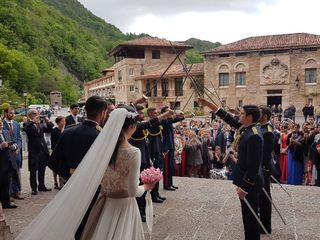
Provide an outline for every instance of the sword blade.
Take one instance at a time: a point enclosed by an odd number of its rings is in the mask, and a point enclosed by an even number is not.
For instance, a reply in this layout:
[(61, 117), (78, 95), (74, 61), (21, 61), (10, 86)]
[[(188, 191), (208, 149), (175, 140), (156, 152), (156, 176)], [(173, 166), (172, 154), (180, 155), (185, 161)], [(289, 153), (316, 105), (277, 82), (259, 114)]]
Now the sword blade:
[(284, 191), (291, 197), (292, 197), (290, 193), (286, 191), (279, 181), (273, 176), (271, 175), (270, 177), (281, 187), (283, 191)]
[(262, 188), (262, 190), (268, 199), (275, 209), (278, 214), (285, 225), (287, 225), (285, 221), (280, 212), (273, 201), (272, 200), (271, 198), (265, 189), (266, 188)]
[(256, 213), (246, 198), (243, 199), (243, 200), (253, 215), (258, 222), (261, 227), (264, 231), (270, 240), (271, 240), (270, 234), (268, 232), (264, 226), (260, 219), (257, 215)]

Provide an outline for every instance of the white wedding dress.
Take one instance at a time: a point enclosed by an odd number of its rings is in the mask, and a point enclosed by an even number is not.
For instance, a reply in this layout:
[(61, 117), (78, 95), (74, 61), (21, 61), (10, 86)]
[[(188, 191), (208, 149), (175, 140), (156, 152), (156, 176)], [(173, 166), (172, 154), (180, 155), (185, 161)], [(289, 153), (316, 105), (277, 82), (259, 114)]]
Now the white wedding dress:
[(141, 156), (140, 150), (137, 148), (132, 146), (128, 148), (119, 148), (115, 167), (111, 165), (107, 169), (101, 183), (101, 193), (95, 205), (92, 210), (88, 221), (81, 239), (89, 240), (109, 240), (113, 239), (120, 240), (139, 240), (144, 239), (143, 227), (137, 203), (135, 197), (139, 197), (143, 195), (144, 191), (144, 186), (139, 186), (139, 179)]

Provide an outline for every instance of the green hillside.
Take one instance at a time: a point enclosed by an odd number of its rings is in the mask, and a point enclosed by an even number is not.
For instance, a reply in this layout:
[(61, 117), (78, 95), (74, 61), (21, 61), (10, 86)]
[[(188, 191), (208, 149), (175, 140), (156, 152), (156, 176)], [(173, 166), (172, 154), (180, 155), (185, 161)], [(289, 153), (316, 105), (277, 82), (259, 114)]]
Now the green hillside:
[[(82, 81), (93, 79), (99, 76), (102, 69), (111, 65), (113, 61), (107, 57), (107, 52), (121, 41), (125, 41), (128, 37), (115, 27), (94, 16), (79, 3), (73, 0), (46, 1), (55, 5), (38, 0), (2, 0), (0, 7), (0, 73), (4, 82), (4, 86), (1, 90), (0, 103), (7, 99), (15, 102), (21, 100), (18, 96), (24, 91), (40, 97), (43, 101), (51, 90), (62, 90), (65, 104), (79, 99), (79, 86)], [(30, 95), (30, 101), (35, 100)]]
[(209, 50), (219, 46), (222, 44), (219, 42), (217, 42), (213, 43), (209, 41), (197, 39), (195, 38), (191, 38), (183, 42), (192, 45), (194, 48), (188, 51), (187, 50), (186, 56), (189, 64), (190, 63), (196, 63), (203, 62), (203, 57), (200, 53), (203, 51)]

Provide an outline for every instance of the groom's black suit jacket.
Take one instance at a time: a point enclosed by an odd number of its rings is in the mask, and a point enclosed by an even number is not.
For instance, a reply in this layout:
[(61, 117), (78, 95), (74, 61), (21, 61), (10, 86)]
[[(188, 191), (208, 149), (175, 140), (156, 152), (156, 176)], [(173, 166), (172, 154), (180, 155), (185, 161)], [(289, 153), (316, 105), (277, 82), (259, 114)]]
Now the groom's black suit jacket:
[(79, 164), (91, 146), (98, 135), (100, 131), (100, 127), (94, 121), (85, 120), (84, 122), (78, 125), (67, 128), (65, 130), (62, 134), (50, 158), (49, 163), (49, 167), (55, 172), (66, 179), (70, 178), (70, 169), (76, 169)]

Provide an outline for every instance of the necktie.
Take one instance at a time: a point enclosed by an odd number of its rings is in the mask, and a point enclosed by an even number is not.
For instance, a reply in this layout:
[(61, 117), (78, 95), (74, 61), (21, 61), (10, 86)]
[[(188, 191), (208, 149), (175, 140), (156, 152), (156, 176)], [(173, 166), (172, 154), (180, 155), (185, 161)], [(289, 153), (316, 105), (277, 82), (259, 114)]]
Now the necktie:
[(11, 136), (13, 137), (14, 136), (13, 127), (12, 123), (10, 121), (9, 126), (9, 131)]
[(36, 125), (38, 133), (40, 133), (40, 123), (38, 122), (37, 121)]

